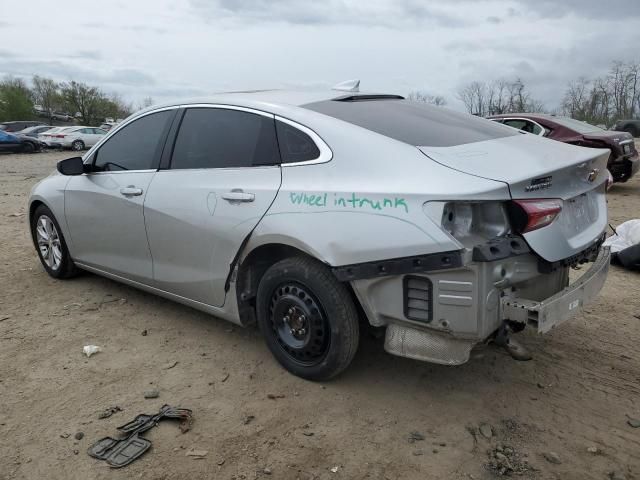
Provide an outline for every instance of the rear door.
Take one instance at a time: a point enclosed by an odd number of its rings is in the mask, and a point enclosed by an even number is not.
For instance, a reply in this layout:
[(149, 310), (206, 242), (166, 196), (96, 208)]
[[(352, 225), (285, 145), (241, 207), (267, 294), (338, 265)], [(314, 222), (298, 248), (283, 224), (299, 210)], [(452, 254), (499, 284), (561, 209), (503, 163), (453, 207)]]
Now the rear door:
[(175, 114), (174, 108), (145, 115), (129, 123), (117, 131), (100, 146), (87, 160), (93, 164), (93, 172), (71, 177), (65, 191), (65, 215), (71, 238), (73, 259), (78, 262), (143, 283), (151, 283), (153, 278), (151, 257), (146, 234), (143, 206), (149, 185), (158, 168), (160, 157), (168, 129)]
[(225, 283), (229, 274), (231, 264), (243, 241), (255, 227), (273, 202), (281, 183), (280, 161), (275, 130), (274, 116), (263, 112), (240, 108), (203, 105), (186, 109), (176, 135), (173, 150), (166, 158), (166, 166), (154, 176), (145, 201), (144, 212), (154, 270), (155, 285), (163, 290), (210, 305), (221, 306), (225, 300)]

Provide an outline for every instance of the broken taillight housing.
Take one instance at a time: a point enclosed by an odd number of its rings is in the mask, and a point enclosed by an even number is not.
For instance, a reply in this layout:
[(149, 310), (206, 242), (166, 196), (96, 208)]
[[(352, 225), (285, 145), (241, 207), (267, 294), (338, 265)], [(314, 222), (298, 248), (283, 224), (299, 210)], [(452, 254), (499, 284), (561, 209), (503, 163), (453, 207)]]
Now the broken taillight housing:
[(526, 200), (514, 200), (511, 205), (510, 212), (512, 224), (516, 231), (520, 233), (527, 233), (547, 226), (554, 221), (562, 210), (562, 199), (528, 199)]

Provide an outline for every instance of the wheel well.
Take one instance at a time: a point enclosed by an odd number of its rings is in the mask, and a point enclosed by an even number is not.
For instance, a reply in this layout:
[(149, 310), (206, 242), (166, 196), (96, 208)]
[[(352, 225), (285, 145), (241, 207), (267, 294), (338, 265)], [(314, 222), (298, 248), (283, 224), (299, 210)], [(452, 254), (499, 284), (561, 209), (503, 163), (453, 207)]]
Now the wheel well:
[[(236, 292), (241, 323), (244, 325), (254, 324), (256, 319), (255, 302), (258, 286), (263, 276), (270, 267), (283, 259), (295, 256), (303, 256), (311, 258), (316, 258), (299, 249), (285, 244), (269, 244), (258, 247), (249, 253), (239, 266), (236, 279)], [(347, 288), (359, 312), (363, 313), (360, 303), (349, 282), (343, 282)]]
[(29, 222), (30, 224), (36, 209), (41, 205), (45, 205), (44, 202), (38, 201), (40, 200), (36, 200), (31, 203), (29, 210)]

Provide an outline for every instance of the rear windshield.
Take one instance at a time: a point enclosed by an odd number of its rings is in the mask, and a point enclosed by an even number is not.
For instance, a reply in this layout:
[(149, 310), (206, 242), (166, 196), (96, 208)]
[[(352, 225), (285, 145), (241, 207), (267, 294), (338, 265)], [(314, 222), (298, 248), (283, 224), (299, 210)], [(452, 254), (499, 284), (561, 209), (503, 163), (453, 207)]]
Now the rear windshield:
[(381, 100), (340, 101), (332, 100), (313, 103), (303, 106), (309, 109), (356, 125), (405, 143), (416, 146), (447, 147), (511, 136), (520, 135), (518, 131), (488, 120), (444, 108), (406, 100)]
[(584, 122), (567, 117), (555, 117), (551, 120), (560, 125), (575, 131), (582, 134), (602, 131), (603, 129)]

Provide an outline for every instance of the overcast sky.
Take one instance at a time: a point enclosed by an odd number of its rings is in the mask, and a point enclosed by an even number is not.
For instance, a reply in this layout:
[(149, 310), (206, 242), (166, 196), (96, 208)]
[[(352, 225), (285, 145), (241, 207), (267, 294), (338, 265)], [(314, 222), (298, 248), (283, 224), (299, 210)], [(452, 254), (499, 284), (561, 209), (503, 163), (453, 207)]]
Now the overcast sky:
[(101, 2), (34, 0), (21, 4), (0, 0), (3, 15), (0, 19), (0, 74), (29, 77), (36, 74), (63, 80), (74, 79), (97, 85), (107, 92), (117, 92), (134, 103), (149, 95), (157, 101), (173, 98), (203, 95), (217, 91), (284, 87), (327, 88), (343, 80), (360, 78), (362, 90), (405, 94), (414, 89), (445, 96), (453, 107), (461, 108), (455, 96), (459, 86), (473, 80), (520, 77), (550, 109), (559, 102), (568, 81), (581, 75), (592, 77), (604, 74), (612, 60), (640, 60), (640, 0), (288, 0), (110, 0)]

